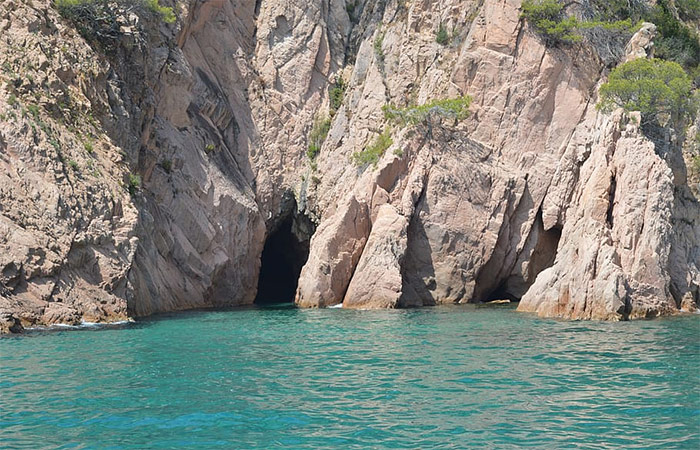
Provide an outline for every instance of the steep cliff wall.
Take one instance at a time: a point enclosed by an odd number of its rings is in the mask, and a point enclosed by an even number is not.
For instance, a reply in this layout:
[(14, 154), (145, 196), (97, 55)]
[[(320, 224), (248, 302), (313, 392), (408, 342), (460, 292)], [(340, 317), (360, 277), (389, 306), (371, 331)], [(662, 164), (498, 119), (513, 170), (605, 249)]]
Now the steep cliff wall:
[[(178, 21), (172, 25), (131, 15), (123, 16), (118, 42), (109, 49), (86, 43), (46, 0), (9, 0), (0, 4), (0, 63), (3, 69), (0, 93), (0, 223), (0, 328), (61, 322), (106, 321), (194, 307), (250, 304), (254, 301), (264, 240), (286, 220), (294, 220), (295, 237), (304, 242), (312, 233), (308, 217), (317, 224), (295, 298), (299, 306), (401, 307), (482, 301), (503, 297), (522, 299), (520, 309), (550, 316), (615, 320), (671, 313), (700, 301), (700, 208), (688, 185), (680, 146), (671, 135), (654, 143), (625, 115), (596, 112), (597, 90), (609, 67), (590, 44), (548, 48), (520, 17), (520, 1), (311, 1), (301, 5), (285, 1), (194, 0), (177, 3)], [(384, 104), (403, 106), (466, 95), (473, 97), (469, 119), (437, 121), (430, 131), (392, 127), (392, 143), (375, 165), (357, 166), (350, 160), (389, 126), (381, 110)], [(330, 118), (328, 135), (317, 155), (306, 153), (312, 126)], [(645, 54), (649, 42), (639, 35), (629, 53)], [(331, 106), (329, 91), (341, 77), (346, 88), (337, 95)], [(435, 40), (441, 25), (448, 32), (446, 40)]]

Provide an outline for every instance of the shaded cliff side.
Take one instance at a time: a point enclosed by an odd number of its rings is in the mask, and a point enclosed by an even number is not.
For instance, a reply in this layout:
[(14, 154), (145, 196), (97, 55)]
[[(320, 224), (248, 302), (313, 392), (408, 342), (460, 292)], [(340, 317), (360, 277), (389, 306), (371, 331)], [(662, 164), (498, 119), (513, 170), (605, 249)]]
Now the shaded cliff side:
[[(626, 55), (647, 56), (652, 50), (653, 26), (644, 27), (627, 46), (605, 54), (589, 42), (549, 47), (520, 16), (520, 1), (311, 1), (301, 5), (285, 1), (192, 0), (160, 3), (174, 6), (179, 19), (171, 25), (155, 18), (117, 10), (118, 32), (110, 44), (86, 40), (47, 0), (8, 0), (0, 4), (0, 162), (0, 312), (3, 332), (27, 325), (115, 320), (186, 308), (251, 304), (255, 301), (265, 239), (286, 229), (292, 264), (302, 266), (295, 303), (305, 307), (388, 308), (522, 298), (519, 309), (556, 317), (617, 320), (673, 313), (700, 301), (700, 208), (687, 180), (693, 151), (691, 126), (686, 146), (671, 130), (651, 141), (631, 115), (596, 111), (597, 89), (610, 68)], [(469, 95), (473, 100), (466, 120), (436, 119), (430, 130), (392, 126), (381, 111), (386, 103), (402, 107)], [(392, 141), (374, 164), (356, 165), (352, 156), (371, 146), (385, 129)], [(327, 128), (316, 148), (308, 152), (313, 129)]]

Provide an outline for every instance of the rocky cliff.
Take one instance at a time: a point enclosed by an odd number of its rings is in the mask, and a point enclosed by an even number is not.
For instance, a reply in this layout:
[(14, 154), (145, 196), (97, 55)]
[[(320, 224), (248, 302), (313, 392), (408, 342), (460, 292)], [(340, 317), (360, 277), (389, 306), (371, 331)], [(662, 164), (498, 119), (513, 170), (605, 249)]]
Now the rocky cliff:
[[(253, 304), (264, 255), (273, 237), (284, 232), (296, 290), (295, 301), (302, 307), (388, 308), (485, 301), (500, 298), (522, 299), (519, 309), (551, 317), (616, 320), (661, 315), (694, 308), (700, 297), (700, 206), (689, 185), (686, 167), (695, 148), (671, 131), (650, 140), (630, 114), (597, 112), (597, 89), (611, 67), (625, 57), (644, 57), (652, 51), (653, 25), (644, 26), (625, 49), (605, 55), (588, 42), (566, 47), (547, 46), (520, 16), (520, 0), (372, 1), (312, 0), (302, 5), (282, 0), (194, 0), (172, 3), (179, 19), (171, 24), (121, 10), (114, 38), (107, 43), (87, 40), (46, 0), (4, 0), (0, 7), (0, 331), (53, 323), (104, 322), (187, 308)], [(469, 95), (473, 99), (467, 120), (437, 119), (429, 130), (391, 126), (381, 110), (386, 103), (400, 107)], [(388, 128), (392, 142), (374, 164), (355, 165), (352, 156), (365, 150)], [(315, 128), (329, 130), (316, 151), (307, 151)]]

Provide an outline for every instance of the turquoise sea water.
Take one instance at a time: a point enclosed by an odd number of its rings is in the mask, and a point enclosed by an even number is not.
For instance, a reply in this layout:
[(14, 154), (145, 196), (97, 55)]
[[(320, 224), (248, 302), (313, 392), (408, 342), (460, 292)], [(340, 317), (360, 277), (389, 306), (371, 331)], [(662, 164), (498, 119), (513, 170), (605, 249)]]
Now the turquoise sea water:
[(452, 449), (481, 448), (700, 449), (700, 315), (623, 323), (563, 322), (544, 320), (503, 308), (443, 307), (400, 311), (301, 310), (292, 308), (269, 308), (176, 314), (111, 329), (31, 333), (20, 337), (0, 337), (0, 448), (7, 449), (206, 449), (210, 448), (253, 449)]

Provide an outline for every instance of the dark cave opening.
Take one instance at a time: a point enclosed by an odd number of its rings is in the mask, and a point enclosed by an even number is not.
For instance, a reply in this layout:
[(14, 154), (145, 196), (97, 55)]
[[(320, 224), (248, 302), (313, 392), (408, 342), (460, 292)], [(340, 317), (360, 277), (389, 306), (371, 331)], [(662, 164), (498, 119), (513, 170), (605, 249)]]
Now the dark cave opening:
[(522, 294), (518, 295), (514, 294), (512, 290), (508, 284), (508, 280), (500, 285), (487, 296), (484, 302), (487, 303), (498, 301), (508, 300), (512, 303), (517, 303), (521, 301)]
[(484, 302), (491, 302), (501, 300), (508, 300), (512, 303), (518, 303), (532, 285), (539, 274), (540, 273), (554, 264), (562, 234), (561, 226), (557, 226), (545, 231), (542, 226), (540, 215), (536, 221), (536, 226), (538, 230), (535, 234), (537, 241), (529, 259), (526, 273), (511, 272), (507, 278), (501, 280), (501, 282), (484, 297)]
[(289, 214), (268, 236), (262, 253), (257, 295), (254, 301), (255, 305), (268, 305), (294, 302), (299, 277), (303, 266), (307, 261), (309, 253), (309, 239), (313, 229), (311, 223), (305, 216)]

